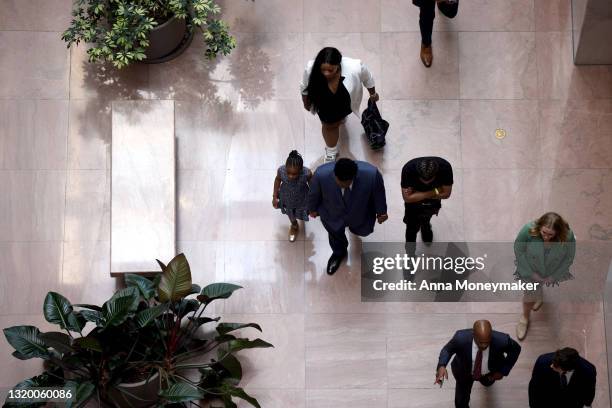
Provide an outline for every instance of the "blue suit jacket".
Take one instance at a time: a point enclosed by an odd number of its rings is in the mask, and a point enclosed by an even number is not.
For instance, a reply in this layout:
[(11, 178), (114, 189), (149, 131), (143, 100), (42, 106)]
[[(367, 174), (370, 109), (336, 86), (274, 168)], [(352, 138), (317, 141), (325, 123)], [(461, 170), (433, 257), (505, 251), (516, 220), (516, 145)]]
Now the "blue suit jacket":
[[(443, 366), (447, 366), (451, 358), (455, 356), (451, 365), (452, 371), (456, 379), (465, 381), (472, 378), (472, 355), (473, 333), (472, 329), (458, 330), (453, 337), (443, 348), (440, 353), (438, 367)], [(489, 354), (488, 365), (491, 373), (498, 372), (507, 376), (516, 362), (521, 350), (521, 346), (508, 335), (504, 333), (493, 331), (491, 342), (489, 346)]]
[(540, 355), (535, 364), (529, 386), (529, 406), (532, 408), (546, 408), (550, 407), (573, 408), (581, 408), (585, 406), (590, 406), (594, 400), (596, 387), (596, 370), (594, 366), (586, 360), (580, 357), (579, 362), (569, 382), (566, 390), (561, 390), (560, 379), (560, 375), (550, 367), (554, 357), (554, 353)]
[(373, 230), (377, 215), (387, 214), (386, 197), (384, 183), (382, 176), (376, 167), (366, 162), (356, 161), (358, 168), (357, 174), (353, 181), (350, 197), (346, 206), (342, 197), (342, 192), (335, 179), (334, 169), (335, 162), (324, 164), (317, 168), (310, 183), (310, 192), (308, 198), (308, 210), (318, 212), (322, 221), (334, 230), (341, 230), (348, 226), (352, 232), (362, 236), (370, 234)]

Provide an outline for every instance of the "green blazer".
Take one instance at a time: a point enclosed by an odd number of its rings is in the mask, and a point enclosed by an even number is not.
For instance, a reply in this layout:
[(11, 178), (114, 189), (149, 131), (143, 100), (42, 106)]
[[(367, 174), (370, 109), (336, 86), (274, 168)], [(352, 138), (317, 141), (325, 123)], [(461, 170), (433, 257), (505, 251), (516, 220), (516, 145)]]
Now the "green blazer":
[(525, 280), (529, 280), (535, 271), (544, 278), (551, 277), (556, 282), (564, 281), (571, 278), (569, 268), (573, 262), (575, 255), (575, 238), (573, 232), (569, 230), (568, 240), (565, 242), (552, 242), (546, 255), (545, 250), (544, 242), (540, 236), (534, 237), (529, 234), (529, 230), (535, 225), (532, 221), (522, 227), (514, 243), (514, 249), (517, 269), (516, 273), (517, 277)]

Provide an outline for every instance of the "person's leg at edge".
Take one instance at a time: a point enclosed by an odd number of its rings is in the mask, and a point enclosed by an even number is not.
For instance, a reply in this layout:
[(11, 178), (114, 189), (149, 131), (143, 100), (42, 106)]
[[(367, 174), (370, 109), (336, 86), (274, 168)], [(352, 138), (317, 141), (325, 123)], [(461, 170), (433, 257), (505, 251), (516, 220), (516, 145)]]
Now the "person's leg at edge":
[(328, 233), (328, 237), (330, 246), (334, 255), (341, 258), (346, 256), (348, 252), (348, 240), (345, 232), (345, 228), (339, 231), (332, 229), (326, 222), (321, 222)]
[(433, 1), (424, 1), (420, 7), (419, 24), (422, 40), (420, 55), (421, 60), (426, 67), (430, 67), (433, 61), (432, 42), (432, 38), (433, 24), (435, 16), (435, 2)]
[(473, 381), (467, 380), (461, 381), (457, 380), (456, 384), (455, 395), (455, 408), (469, 408), (470, 397), (471, 395), (471, 390), (473, 385)]
[(433, 233), (431, 225), (431, 221), (432, 215), (430, 214), (423, 214), (419, 217), (421, 236), (423, 242), (427, 243), (431, 243), (433, 240)]
[(334, 123), (328, 123), (322, 122), (322, 133), (326, 146), (325, 150), (326, 152), (326, 161), (335, 161), (338, 154), (338, 142), (340, 134), (340, 126), (343, 121), (339, 121)]

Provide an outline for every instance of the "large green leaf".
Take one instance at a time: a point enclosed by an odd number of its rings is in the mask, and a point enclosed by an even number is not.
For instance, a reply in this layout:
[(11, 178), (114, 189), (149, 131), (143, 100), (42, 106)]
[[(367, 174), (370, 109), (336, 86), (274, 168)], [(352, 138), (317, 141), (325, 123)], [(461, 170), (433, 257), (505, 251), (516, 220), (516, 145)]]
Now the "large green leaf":
[(204, 393), (195, 387), (186, 383), (180, 382), (173, 384), (170, 388), (159, 391), (159, 396), (170, 402), (176, 403), (200, 400), (204, 397)]
[(167, 308), (166, 304), (162, 304), (143, 310), (137, 313), (136, 317), (136, 321), (141, 328), (145, 327), (153, 321), (159, 316), (164, 313)]
[(191, 316), (187, 318), (195, 323), (195, 327), (199, 327), (204, 324), (212, 322), (216, 322), (220, 320), (220, 317), (212, 318), (207, 317), (203, 317), (195, 318)]
[[(242, 378), (242, 367), (240, 362), (233, 354), (228, 354), (221, 360), (217, 363), (222, 366), (227, 373), (227, 379), (231, 380), (231, 384), (237, 385)], [(219, 354), (223, 354), (223, 350), (219, 350)]]
[(184, 254), (180, 254), (173, 258), (163, 271), (161, 279), (158, 288), (159, 297), (162, 302), (177, 301), (190, 294), (192, 286), (192, 281), (190, 269), (188, 262)]
[(228, 384), (224, 384), (222, 388), (223, 392), (232, 396), (242, 399), (246, 401), (254, 407), (261, 408), (261, 407), (257, 400), (248, 394), (241, 388), (232, 386)]
[(200, 302), (199, 302), (195, 299), (181, 299), (179, 307), (179, 316), (182, 318), (186, 316), (188, 314), (194, 312), (198, 310), (200, 306)]
[(104, 308), (102, 316), (104, 328), (120, 325), (122, 323), (135, 311), (138, 305), (138, 291), (134, 288), (125, 288), (118, 292), (104, 304), (103, 308)]
[(91, 322), (95, 323), (98, 327), (102, 325), (102, 313), (98, 312), (99, 311), (87, 310), (83, 310), (79, 312), (84, 319)]
[(229, 342), (229, 348), (231, 352), (236, 352), (244, 349), (259, 348), (270, 348), (275, 346), (258, 338), (254, 340), (243, 339), (239, 339), (233, 340)]
[(60, 332), (48, 332), (40, 334), (40, 336), (44, 343), (49, 347), (51, 347), (61, 354), (65, 354), (70, 353), (74, 351), (71, 345), (71, 341), (70, 336), (64, 333)]
[(131, 287), (135, 287), (139, 290), (141, 295), (147, 300), (151, 299), (155, 294), (155, 290), (154, 283), (150, 280), (145, 277), (139, 275), (133, 274), (127, 274), (125, 277), (125, 282), (126, 286)]
[(78, 326), (78, 321), (73, 318), (70, 318), (73, 312), (73, 307), (67, 298), (55, 292), (48, 292), (45, 298), (43, 307), (44, 317), (48, 322), (60, 325), (61, 329), (66, 329), (74, 331), (80, 331), (82, 328)]
[(41, 337), (39, 329), (33, 326), (15, 326), (3, 329), (4, 334), (9, 344), (14, 347), (17, 352), (26, 357), (31, 358), (47, 358), (49, 354), (47, 347)]
[(131, 296), (133, 302), (129, 309), (135, 311), (138, 307), (140, 300), (140, 294), (138, 288), (134, 287), (126, 287), (115, 292), (110, 300), (117, 298), (122, 298), (126, 296)]
[(238, 285), (227, 283), (213, 283), (203, 288), (197, 299), (204, 303), (208, 303), (216, 299), (225, 299), (230, 297), (234, 291), (242, 288), (243, 287)]
[(258, 324), (254, 323), (247, 323), (243, 324), (239, 323), (220, 323), (216, 328), (217, 332), (222, 335), (239, 329), (250, 327), (254, 328), (261, 332), (262, 330), (260, 326)]
[(75, 394), (73, 399), (66, 403), (66, 408), (79, 407), (83, 405), (87, 401), (93, 397), (93, 394), (96, 388), (94, 384), (90, 382), (86, 382), (78, 383), (74, 381), (66, 381), (66, 388), (71, 388)]
[(72, 331), (76, 331), (80, 333), (85, 326), (86, 325), (86, 321), (84, 317), (82, 315), (80, 311), (76, 311), (72, 310), (74, 311), (68, 316), (68, 321)]
[(103, 310), (102, 307), (98, 306), (99, 305), (85, 304), (74, 304), (73, 307), (78, 307), (80, 308), (89, 309), (102, 312), (101, 311)]

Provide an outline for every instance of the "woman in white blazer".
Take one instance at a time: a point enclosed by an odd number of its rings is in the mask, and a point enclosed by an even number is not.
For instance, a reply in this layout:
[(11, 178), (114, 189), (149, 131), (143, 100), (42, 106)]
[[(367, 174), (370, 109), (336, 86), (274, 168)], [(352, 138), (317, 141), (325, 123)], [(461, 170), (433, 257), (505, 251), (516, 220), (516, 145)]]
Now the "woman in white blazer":
[(359, 116), (359, 110), (363, 94), (362, 85), (367, 88), (371, 99), (377, 101), (379, 97), (375, 90), (374, 80), (369, 70), (360, 60), (344, 57), (336, 48), (326, 47), (319, 52), (314, 61), (309, 61), (305, 69), (300, 88), (305, 109), (319, 116), (322, 123), (322, 132), (326, 147), (325, 162), (335, 161), (338, 153), (339, 126), (345, 122), (345, 118), (352, 112)]

